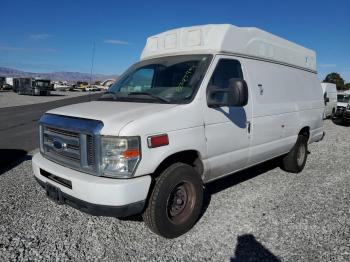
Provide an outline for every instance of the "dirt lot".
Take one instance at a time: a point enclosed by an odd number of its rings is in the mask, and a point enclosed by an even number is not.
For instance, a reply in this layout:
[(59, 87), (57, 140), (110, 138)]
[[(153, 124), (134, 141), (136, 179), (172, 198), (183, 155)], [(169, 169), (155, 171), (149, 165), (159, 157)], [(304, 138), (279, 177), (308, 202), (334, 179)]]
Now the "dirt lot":
[(137, 217), (127, 220), (87, 215), (67, 206), (59, 206), (47, 199), (44, 191), (35, 181), (32, 174), (30, 156), (26, 157), (18, 166), (0, 175), (0, 261), (37, 260), (54, 261), (68, 260), (81, 261), (173, 261), (341, 261), (350, 261), (350, 159), (349, 155), (350, 127), (338, 126), (328, 120), (325, 123), (326, 138), (321, 142), (312, 144), (305, 169), (299, 174), (285, 173), (272, 161), (210, 184), (206, 188), (206, 201), (202, 217), (190, 232), (174, 240), (166, 240), (151, 233)]
[(1, 108), (26, 105), (42, 103), (47, 102), (51, 102), (57, 100), (65, 99), (67, 98), (80, 96), (92, 94), (97, 92), (83, 92), (77, 91), (73, 92), (69, 91), (63, 92), (65, 91), (53, 91), (50, 96), (39, 96), (19, 95), (11, 91), (0, 91), (0, 108)]

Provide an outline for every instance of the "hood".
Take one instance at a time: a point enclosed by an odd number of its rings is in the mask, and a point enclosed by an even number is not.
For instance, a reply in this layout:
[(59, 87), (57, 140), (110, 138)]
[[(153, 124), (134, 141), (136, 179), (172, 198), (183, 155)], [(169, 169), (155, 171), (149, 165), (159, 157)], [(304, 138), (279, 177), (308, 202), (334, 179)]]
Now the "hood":
[(133, 102), (98, 101), (92, 101), (94, 102), (89, 102), (71, 105), (58, 108), (48, 111), (47, 113), (88, 119), (99, 120), (103, 122), (104, 126), (100, 133), (104, 135), (118, 135), (121, 129), (130, 122), (148, 115), (164, 111), (177, 106), (178, 105), (172, 104), (141, 103)]
[(346, 107), (347, 107), (348, 103), (344, 102), (337, 102), (337, 106)]

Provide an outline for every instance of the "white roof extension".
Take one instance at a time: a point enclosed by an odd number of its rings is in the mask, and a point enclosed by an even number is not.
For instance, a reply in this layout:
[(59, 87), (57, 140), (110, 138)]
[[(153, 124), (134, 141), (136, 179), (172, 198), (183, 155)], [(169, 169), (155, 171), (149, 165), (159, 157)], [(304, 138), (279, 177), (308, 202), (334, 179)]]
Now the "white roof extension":
[(202, 26), (185, 27), (171, 30), (149, 37), (142, 53), (141, 60), (153, 57), (186, 53), (216, 53), (225, 52), (240, 55), (271, 60), (307, 69), (312, 71), (316, 71), (316, 53), (312, 50), (308, 49), (289, 41), (254, 27), (239, 27), (227, 24), (211, 24)]

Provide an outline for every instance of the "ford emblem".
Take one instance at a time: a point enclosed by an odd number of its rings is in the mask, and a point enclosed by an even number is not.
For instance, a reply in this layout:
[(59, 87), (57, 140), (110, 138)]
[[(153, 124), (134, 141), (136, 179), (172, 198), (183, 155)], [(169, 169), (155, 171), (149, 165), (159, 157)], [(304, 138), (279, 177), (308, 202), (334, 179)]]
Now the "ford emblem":
[(67, 144), (58, 139), (55, 138), (53, 141), (53, 148), (57, 151), (62, 151), (66, 149), (67, 148)]

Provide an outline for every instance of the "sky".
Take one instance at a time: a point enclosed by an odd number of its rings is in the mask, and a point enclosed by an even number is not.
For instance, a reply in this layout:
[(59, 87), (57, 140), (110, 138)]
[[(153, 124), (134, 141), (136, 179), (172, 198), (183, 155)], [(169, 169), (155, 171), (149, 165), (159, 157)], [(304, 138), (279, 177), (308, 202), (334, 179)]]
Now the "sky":
[(256, 1), (204, 1), (163, 1), (109, 1), (101, 0), (97, 1), (65, 0), (54, 1), (46, 0), (1, 0), (0, 31), (0, 66), (35, 72), (69, 71), (80, 72), (90, 72), (93, 45), (95, 45), (94, 73), (113, 74), (120, 74), (139, 59), (142, 50), (148, 36), (179, 27), (213, 23), (228, 23), (239, 26), (254, 26), (282, 37), (316, 51), (317, 55), (319, 78), (323, 79), (329, 72), (339, 72), (346, 82), (350, 82), (350, 0), (316, 1), (310, 0), (276, 1), (272, 0)]

